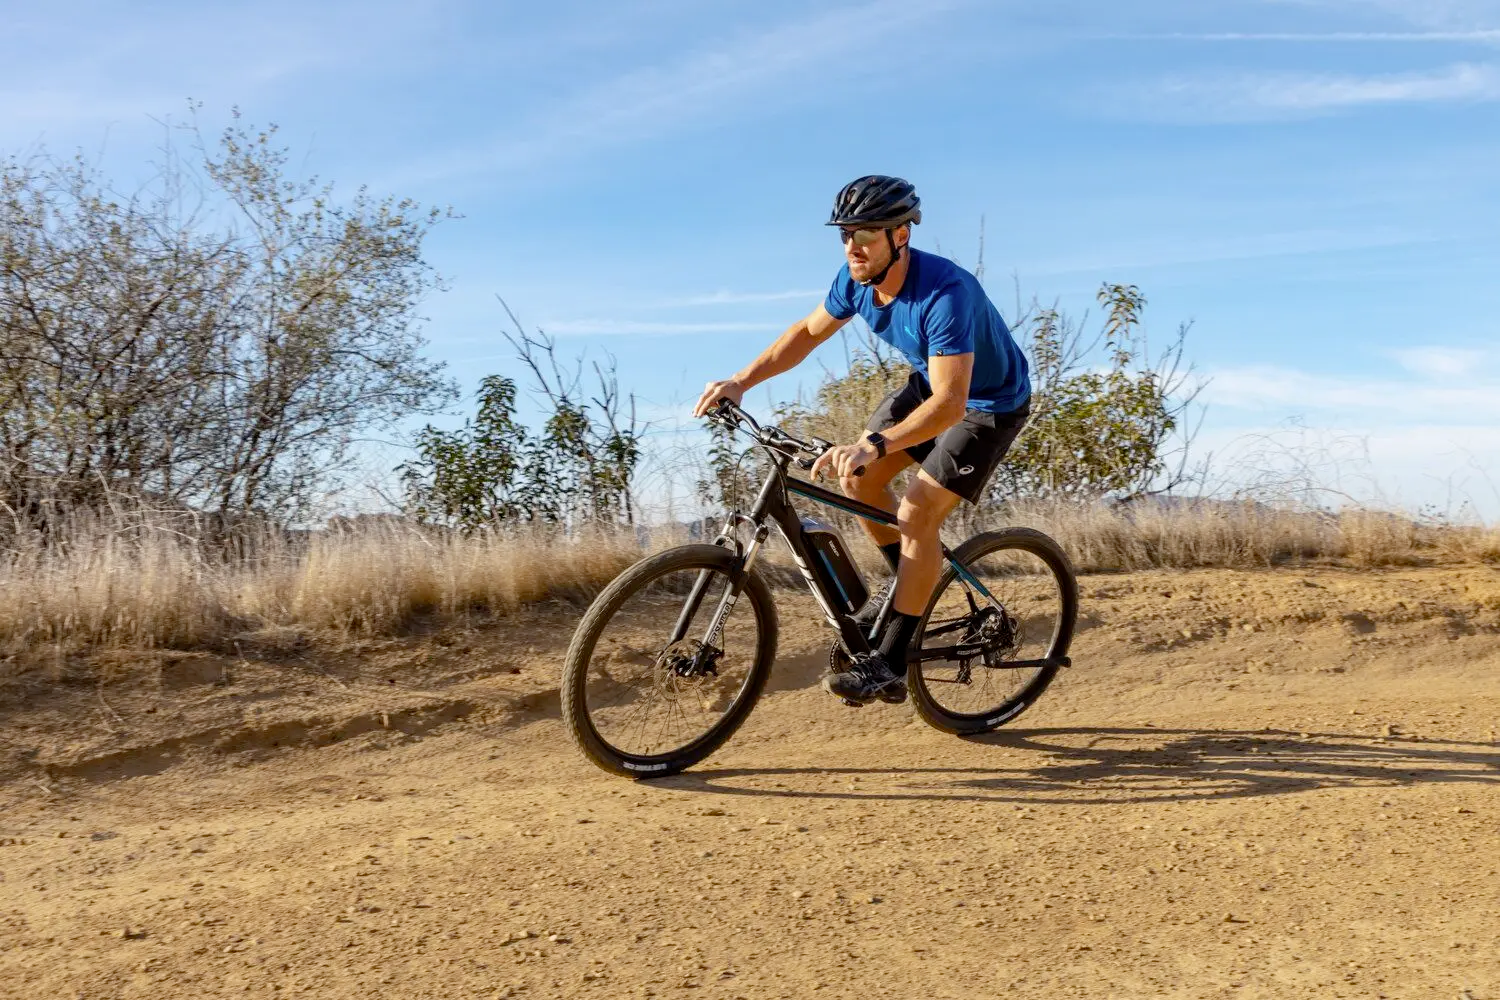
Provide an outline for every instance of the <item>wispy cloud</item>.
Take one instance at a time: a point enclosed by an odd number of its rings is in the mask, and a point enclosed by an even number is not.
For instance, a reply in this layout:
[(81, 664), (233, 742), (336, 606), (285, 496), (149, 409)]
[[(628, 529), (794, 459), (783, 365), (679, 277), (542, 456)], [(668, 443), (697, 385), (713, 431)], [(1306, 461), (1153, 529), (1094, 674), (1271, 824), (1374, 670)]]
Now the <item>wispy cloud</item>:
[(561, 335), (688, 335), (692, 334), (771, 331), (776, 324), (760, 322), (664, 322), (609, 319), (590, 319), (559, 320), (537, 324), (547, 334)]
[(87, 133), (116, 121), (151, 126), (150, 117), (180, 114), (188, 97), (204, 100), (217, 112), (217, 104), (255, 104), (298, 80), (318, 73), (353, 72), (384, 63), (398, 48), (408, 59), (416, 41), (432, 33), (430, 4), (375, 0), (357, 5), (347, 0), (312, 5), (286, 0), (267, 0), (253, 4), (238, 0), (214, 5), (143, 4), (96, 10), (81, 18), (75, 10), (37, 5), (29, 20), (0, 37), (0, 142), (31, 141), (43, 127), (49, 140), (70, 136), (100, 139)]
[(827, 66), (846, 73), (851, 66), (875, 68), (880, 60), (841, 60), (836, 57), (855, 51), (866, 56), (876, 42), (886, 45), (893, 37), (908, 37), (912, 26), (964, 1), (932, 0), (918, 5), (899, 0), (876, 0), (856, 6), (847, 6), (692, 52), (664, 65), (643, 67), (613, 78), (594, 82), (524, 120), (508, 124), (494, 141), (481, 146), (459, 148), (415, 162), (384, 183), (429, 181), (477, 173), (518, 172), (537, 168), (545, 163), (623, 142), (652, 138), (738, 102), (775, 93), (781, 102), (795, 99), (799, 86), (805, 90), (810, 73)]
[(1171, 77), (1120, 93), (1124, 96), (1118, 110), (1148, 118), (1194, 122), (1237, 122), (1317, 115), (1368, 106), (1431, 103), (1486, 102), (1500, 100), (1500, 66), (1483, 63), (1461, 63), (1426, 72), (1374, 75), (1273, 73), (1246, 73)]
[(1123, 269), (1150, 269), (1282, 258), (1348, 254), (1387, 248), (1411, 247), (1442, 242), (1443, 238), (1422, 233), (1397, 231), (1384, 227), (1359, 230), (1352, 228), (1341, 230), (1326, 229), (1256, 233), (1215, 234), (1212, 238), (1145, 238), (1112, 246), (1104, 244), (1077, 255), (1038, 260), (1020, 269), (1026, 277), (1114, 272)]
[(1463, 353), (1452, 349), (1428, 348), (1407, 352), (1403, 363), (1416, 377), (1407, 379), (1339, 376), (1274, 366), (1231, 367), (1211, 371), (1210, 405), (1262, 412), (1270, 411), (1337, 416), (1346, 423), (1374, 427), (1412, 421), (1434, 424), (1500, 423), (1500, 377), (1484, 371), (1462, 370)]
[(1493, 472), (1500, 464), (1500, 427), (1481, 424), (1408, 424), (1375, 428), (1357, 423), (1313, 421), (1205, 428), (1193, 445), (1199, 457), (1210, 455), (1227, 488), (1257, 483), (1262, 493), (1282, 491), (1303, 500), (1314, 498), (1327, 504), (1349, 499), (1385, 508), (1434, 509), (1455, 516), (1493, 521), (1500, 516), (1500, 481)]
[(1389, 15), (1411, 24), (1436, 29), (1461, 29), (1492, 26), (1500, 21), (1500, 3), (1495, 0), (1270, 0), (1270, 2), (1290, 6), (1348, 11), (1361, 11)]
[(1494, 358), (1494, 352), (1476, 349), (1435, 346), (1422, 346), (1393, 350), (1388, 353), (1403, 367), (1413, 373), (1431, 378), (1454, 379), (1470, 379), (1485, 371)]
[(826, 293), (826, 289), (796, 289), (790, 290), (767, 292), (736, 292), (723, 290), (704, 295), (664, 300), (655, 304), (661, 308), (679, 308), (763, 303), (795, 300), (820, 301)]
[(1500, 517), (1500, 430), (1500, 352), (1438, 345), (1422, 345), (1387, 352), (1407, 373), (1381, 376), (1345, 376), (1278, 366), (1227, 367), (1209, 371), (1211, 380), (1203, 397), (1213, 426), (1196, 445), (1213, 453), (1224, 468), (1254, 471), (1270, 452), (1284, 446), (1288, 458), (1320, 465), (1323, 484), (1354, 492), (1360, 499), (1431, 505), (1451, 511), (1468, 502), (1487, 518)]
[(1324, 43), (1413, 43), (1430, 44), (1441, 43), (1484, 44), (1500, 42), (1500, 29), (1475, 29), (1471, 30), (1443, 31), (1384, 32), (1372, 31), (1314, 32), (1243, 32), (1135, 34), (1106, 36), (1108, 40), (1161, 41), (1175, 41), (1208, 43), (1223, 42)]
[(163, 114), (179, 109), (184, 103), (181, 96), (147, 92), (106, 95), (51, 87), (40, 87), (21, 90), (0, 90), (0, 130), (10, 131), (31, 130), (39, 126), (57, 128), (83, 122), (105, 122), (133, 115), (152, 113)]

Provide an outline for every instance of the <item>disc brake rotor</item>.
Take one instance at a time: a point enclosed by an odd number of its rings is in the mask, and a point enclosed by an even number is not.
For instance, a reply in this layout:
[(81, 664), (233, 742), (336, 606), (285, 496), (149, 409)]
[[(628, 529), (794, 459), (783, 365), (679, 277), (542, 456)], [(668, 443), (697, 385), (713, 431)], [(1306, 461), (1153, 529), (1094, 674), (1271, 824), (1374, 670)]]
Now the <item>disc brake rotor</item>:
[(724, 655), (724, 650), (705, 645), (700, 640), (692, 639), (679, 641), (668, 646), (662, 653), (657, 664), (660, 669), (680, 677), (699, 677), (707, 675), (718, 676), (718, 660)]

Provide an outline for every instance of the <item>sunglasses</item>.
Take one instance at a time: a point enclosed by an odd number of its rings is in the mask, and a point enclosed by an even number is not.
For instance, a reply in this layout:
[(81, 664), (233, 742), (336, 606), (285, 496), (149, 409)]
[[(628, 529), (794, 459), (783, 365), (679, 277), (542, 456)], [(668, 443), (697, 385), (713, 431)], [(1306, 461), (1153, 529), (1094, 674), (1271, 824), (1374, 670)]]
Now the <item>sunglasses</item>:
[(879, 228), (866, 228), (848, 229), (840, 228), (839, 232), (842, 243), (846, 245), (852, 240), (856, 246), (865, 247), (871, 245), (881, 239), (886, 230)]

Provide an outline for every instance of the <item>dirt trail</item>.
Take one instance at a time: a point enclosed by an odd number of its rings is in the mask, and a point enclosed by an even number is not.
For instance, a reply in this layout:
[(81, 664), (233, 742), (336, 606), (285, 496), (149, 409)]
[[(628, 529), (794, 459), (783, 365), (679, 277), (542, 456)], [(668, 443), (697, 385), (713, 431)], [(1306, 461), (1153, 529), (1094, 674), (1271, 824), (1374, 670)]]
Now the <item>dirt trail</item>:
[(346, 662), (215, 667), (188, 681), (60, 694), (7, 709), (0, 833), (0, 997), (889, 997), (1500, 998), (1500, 687), (1500, 571), (1474, 568), (1387, 572), (1161, 573), (1087, 578), (1076, 666), (1007, 731), (969, 742), (931, 731), (905, 706), (847, 710), (813, 687), (825, 642), (799, 596), (779, 594), (784, 632), (775, 688), (725, 750), (686, 776), (632, 784), (593, 769), (568, 745), (556, 716), (555, 671), (568, 616), (559, 611), (456, 638), (401, 641)]

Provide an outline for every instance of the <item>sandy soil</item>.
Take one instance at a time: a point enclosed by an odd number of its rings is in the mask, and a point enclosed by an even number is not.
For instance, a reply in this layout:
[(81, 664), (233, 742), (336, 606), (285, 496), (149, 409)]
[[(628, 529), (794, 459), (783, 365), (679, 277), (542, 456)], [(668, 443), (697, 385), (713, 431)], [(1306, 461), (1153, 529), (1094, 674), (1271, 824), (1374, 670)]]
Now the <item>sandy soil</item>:
[(568, 745), (557, 716), (556, 669), (575, 611), (545, 608), (485, 629), (391, 640), (327, 656), (275, 645), (234, 658), (157, 657), (146, 676), (96, 688), (48, 684), (6, 692), (0, 741), (0, 995), (8, 997), (853, 997), (1500, 998), (1500, 750), (1495, 730), (1500, 698), (1500, 571), (1475, 567), (1382, 572), (1157, 573), (1087, 578), (1075, 663), (1032, 710), (997, 735), (965, 741), (930, 730), (905, 706), (846, 709), (814, 687), (826, 639), (801, 595), (780, 594), (784, 637), (773, 690), (726, 748), (690, 774), (636, 784), (598, 772)]

